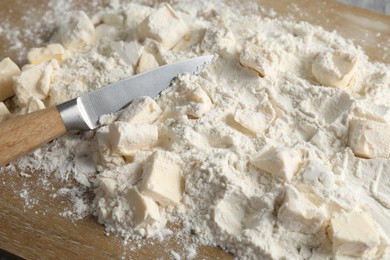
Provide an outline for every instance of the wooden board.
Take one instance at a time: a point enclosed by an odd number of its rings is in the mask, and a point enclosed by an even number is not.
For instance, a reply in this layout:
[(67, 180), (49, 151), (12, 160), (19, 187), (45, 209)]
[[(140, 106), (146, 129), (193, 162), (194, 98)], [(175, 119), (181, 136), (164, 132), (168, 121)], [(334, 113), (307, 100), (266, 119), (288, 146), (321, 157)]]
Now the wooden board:
[[(42, 189), (42, 179), (32, 172), (31, 177), (22, 177), (16, 174), (0, 173), (0, 248), (20, 256), (31, 259), (40, 258), (62, 258), (66, 259), (107, 258), (151, 259), (159, 257), (170, 258), (170, 249), (177, 251), (183, 256), (183, 241), (189, 241), (190, 237), (176, 237), (160, 242), (148, 240), (146, 245), (134, 253), (129, 249), (131, 245), (123, 246), (120, 238), (105, 235), (103, 227), (91, 216), (77, 221), (58, 215), (71, 206), (65, 197), (51, 198), (51, 190)], [(297, 19), (320, 25), (329, 30), (336, 30), (345, 37), (362, 46), (372, 60), (390, 63), (390, 17), (365, 10), (339, 4), (329, 0), (298, 0), (292, 3), (286, 0), (273, 1), (269, 0), (257, 0), (258, 4), (266, 8), (272, 8), (280, 16), (291, 16)], [(16, 1), (10, 0), (1, 0), (0, 4), (0, 27), (3, 25), (1, 21), (7, 21), (19, 28), (28, 27), (40, 22), (40, 18), (46, 11), (47, 0)], [(201, 247), (198, 251), (197, 259), (227, 259), (233, 257), (217, 248)], [(18, 56), (18, 50), (14, 47), (13, 42), (8, 40), (0, 30), (0, 59), (9, 56), (14, 59)], [(23, 44), (25, 48), (33, 47), (37, 44), (34, 37), (29, 37), (22, 33)], [(36, 36), (45, 39), (49, 38), (51, 26), (43, 26), (44, 30), (37, 32)], [(62, 185), (49, 177), (51, 185), (47, 189), (57, 189)], [(20, 190), (28, 189), (28, 194), (21, 197)], [(83, 1), (87, 8), (92, 8), (88, 1)], [(105, 6), (106, 2), (102, 0), (100, 4)], [(34, 6), (33, 13), (28, 13)], [(22, 17), (30, 18), (24, 21)], [(24, 61), (19, 59), (20, 65)]]

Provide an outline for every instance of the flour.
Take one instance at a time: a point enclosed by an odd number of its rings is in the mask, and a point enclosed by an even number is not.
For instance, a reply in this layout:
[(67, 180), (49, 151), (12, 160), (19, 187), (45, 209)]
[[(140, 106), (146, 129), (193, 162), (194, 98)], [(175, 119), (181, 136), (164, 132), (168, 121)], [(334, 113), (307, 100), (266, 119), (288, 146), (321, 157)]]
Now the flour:
[[(215, 60), (195, 75), (182, 74), (155, 101), (144, 97), (136, 100), (121, 113), (101, 118), (105, 125), (94, 132), (72, 133), (58, 139), (11, 164), (8, 168), (39, 170), (46, 174), (54, 173), (58, 179), (77, 183), (59, 190), (53, 196), (69, 195), (74, 206), (60, 214), (78, 219), (92, 212), (108, 233), (131, 239), (155, 238), (162, 240), (174, 234), (192, 234), (193, 242), (183, 254), (189, 259), (195, 257), (197, 245), (219, 246), (242, 259), (264, 258), (323, 259), (334, 257), (389, 258), (390, 226), (386, 223), (390, 215), (389, 104), (390, 69), (388, 65), (370, 62), (362, 50), (337, 34), (303, 22), (299, 23), (250, 14), (251, 3), (233, 7), (219, 1), (207, 2), (178, 1), (169, 5), (115, 4), (90, 17), (83, 12), (74, 13), (64, 20), (52, 41), (64, 47), (59, 61), (53, 52), (35, 51), (33, 57), (37, 64), (24, 67), (21, 74), (14, 78), (14, 84), (28, 86), (29, 94), (40, 100), (44, 107), (64, 102), (81, 94), (154, 67), (205, 54), (215, 54)], [(18, 114), (25, 113), (28, 100), (25, 91), (17, 91), (14, 100), (19, 106)], [(34, 81), (25, 75), (34, 69), (42, 72), (41, 78)], [(167, 227), (168, 222), (180, 222), (183, 228), (172, 230)], [(85, 198), (85, 193), (93, 189), (95, 196), (92, 203)], [(54, 62), (49, 76), (45, 76), (45, 67)], [(180, 259), (181, 253), (171, 250), (171, 258)], [(362, 224), (367, 236), (355, 230)], [(28, 192), (22, 191), (21, 198), (29, 201)], [(168, 16), (170, 23), (161, 22)]]

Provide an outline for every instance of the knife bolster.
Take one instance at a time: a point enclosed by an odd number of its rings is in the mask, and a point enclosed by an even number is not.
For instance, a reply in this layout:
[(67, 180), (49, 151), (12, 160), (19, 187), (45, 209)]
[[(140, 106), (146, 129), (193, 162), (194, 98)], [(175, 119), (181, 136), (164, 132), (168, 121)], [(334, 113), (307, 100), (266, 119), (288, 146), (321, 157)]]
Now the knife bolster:
[(80, 101), (79, 103), (79, 98), (78, 98), (71, 100), (57, 106), (57, 108), (63, 121), (67, 131), (74, 130), (90, 130), (96, 128), (87, 124), (85, 118), (88, 117), (85, 112), (83, 115), (82, 105)]

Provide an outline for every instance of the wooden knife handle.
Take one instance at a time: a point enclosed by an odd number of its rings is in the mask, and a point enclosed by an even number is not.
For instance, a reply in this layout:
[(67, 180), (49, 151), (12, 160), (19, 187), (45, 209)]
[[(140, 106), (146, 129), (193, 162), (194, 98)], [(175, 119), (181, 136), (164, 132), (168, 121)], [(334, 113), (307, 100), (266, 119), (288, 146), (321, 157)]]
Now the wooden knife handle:
[(41, 110), (8, 120), (0, 123), (0, 167), (40, 146), (66, 133), (66, 129), (59, 113), (56, 107), (52, 107)]

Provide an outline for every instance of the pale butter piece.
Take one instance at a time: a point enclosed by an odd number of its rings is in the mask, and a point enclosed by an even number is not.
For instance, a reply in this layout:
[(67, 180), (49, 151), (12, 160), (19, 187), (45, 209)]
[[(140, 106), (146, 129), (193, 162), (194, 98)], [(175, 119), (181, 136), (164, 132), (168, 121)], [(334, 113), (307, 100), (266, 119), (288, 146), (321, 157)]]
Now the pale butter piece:
[(127, 8), (124, 12), (125, 18), (125, 24), (130, 31), (136, 29), (144, 20), (154, 9), (151, 7), (134, 3), (128, 3)]
[(140, 188), (141, 193), (149, 196), (159, 203), (164, 206), (169, 205), (176, 205), (180, 204), (184, 187), (184, 181), (181, 172), (180, 165), (172, 159), (170, 154), (168, 152), (156, 151), (150, 157), (147, 161), (144, 167), (143, 178)]
[(274, 118), (274, 115), (262, 112), (263, 111), (254, 112), (256, 111), (238, 110), (237, 110), (234, 115), (234, 121), (235, 121), (243, 127), (251, 132), (255, 134), (262, 133), (267, 129), (268, 129), (271, 123)]
[(122, 121), (127, 122), (134, 124), (151, 124), (161, 115), (162, 111), (160, 107), (152, 98), (148, 97), (141, 97), (132, 101), (129, 106), (126, 107), (119, 116), (118, 121)]
[(301, 165), (302, 160), (302, 156), (299, 150), (291, 148), (277, 147), (279, 148), (272, 148), (268, 151), (256, 158), (251, 161), (254, 166), (286, 181), (290, 181), (299, 170)]
[(243, 195), (239, 193), (234, 192), (225, 194), (223, 199), (219, 201), (215, 207), (214, 218), (215, 223), (219, 228), (220, 230), (229, 234), (237, 237), (241, 236), (242, 232), (245, 227), (244, 225), (245, 221), (248, 216), (246, 205), (243, 202), (249, 199)]
[(34, 48), (29, 51), (27, 55), (27, 58), (30, 64), (36, 64), (47, 61), (52, 59), (56, 59), (58, 62), (62, 62), (63, 59), (65, 54), (65, 50), (61, 44), (56, 43), (54, 44), (50, 44), (45, 47), (39, 48)]
[(113, 44), (112, 43), (112, 47), (122, 60), (128, 65), (132, 67), (133, 71), (134, 71), (144, 50), (144, 47), (136, 41), (131, 41), (126, 43), (121, 41)]
[(45, 104), (39, 99), (33, 96), (31, 97), (30, 97), (25, 108), (25, 109), (24, 113), (26, 114), (39, 110), (46, 108)]
[(123, 155), (132, 155), (134, 152), (134, 150), (144, 149), (152, 147), (155, 145), (158, 139), (158, 130), (157, 126), (153, 125), (141, 124), (135, 124), (124, 122), (117, 121), (109, 126), (109, 138), (111, 146), (112, 152)]
[(13, 87), (19, 102), (22, 106), (26, 105), (30, 97), (33, 96), (39, 99), (43, 100), (49, 95), (51, 79), (53, 72), (59, 68), (58, 62), (54, 59), (34, 65), (28, 65), (24, 66), (20, 75), (14, 77), (14, 83)]
[(13, 84), (12, 77), (17, 75), (21, 72), (20, 71), (19, 67), (9, 58), (4, 58), (0, 63), (0, 101), (4, 101), (6, 99), (11, 97), (15, 94), (13, 88)]
[(222, 24), (216, 24), (218, 25), (213, 25), (208, 28), (202, 41), (200, 46), (202, 50), (215, 52), (222, 56), (229, 56), (235, 53), (237, 49), (237, 44), (236, 39), (233, 33), (230, 29), (226, 27)]
[(297, 190), (293, 186), (289, 185), (285, 187), (285, 195), (283, 203), (278, 211), (278, 219), (280, 223), (290, 231), (298, 232), (306, 234), (316, 233), (320, 230), (323, 224), (325, 217), (323, 213), (313, 204), (308, 200)]
[(4, 103), (5, 102), (0, 102), (0, 122), (4, 121), (10, 118), (11, 116), (11, 115), (8, 109)]
[(358, 117), (370, 120), (386, 123), (390, 126), (390, 108), (389, 106), (381, 105), (374, 104), (370, 102), (356, 101), (357, 104), (353, 110), (354, 114)]
[(132, 163), (127, 163), (127, 164), (116, 167), (112, 170), (112, 174), (116, 177), (118, 184), (118, 186), (122, 191), (130, 186), (134, 186), (142, 180), (143, 166), (143, 161), (142, 161), (137, 158), (136, 157)]
[[(152, 199), (141, 194), (135, 187), (128, 183), (127, 182), (124, 190), (121, 186), (122, 179), (116, 176), (125, 177), (121, 172), (104, 172), (102, 173), (109, 176), (101, 175), (97, 176), (98, 193), (102, 197), (97, 201), (95, 201), (97, 207), (96, 210), (100, 223), (102, 223), (108, 218), (110, 213), (114, 215), (115, 207), (121, 207), (127, 211), (126, 218), (121, 221), (124, 221), (133, 228), (146, 226), (155, 222), (160, 222), (161, 218), (158, 206)], [(123, 195), (123, 200), (118, 201), (118, 196)]]
[(92, 16), (90, 20), (96, 26), (103, 24), (112, 26), (116, 27), (120, 27), (123, 25), (124, 21), (124, 15), (123, 17), (122, 13), (118, 13), (114, 11), (103, 11), (105, 12), (100, 12)]
[(351, 80), (356, 70), (357, 58), (356, 56), (348, 53), (344, 53), (340, 51), (333, 51), (328, 51), (318, 54), (318, 55), (312, 65), (312, 72), (314, 76), (320, 84), (333, 87), (340, 88), (346, 88)]
[(111, 147), (109, 137), (109, 128), (108, 126), (104, 126), (99, 128), (96, 132), (96, 134), (98, 145), (97, 155), (98, 157), (97, 159), (99, 164), (108, 165), (121, 165), (125, 163), (124, 159), (122, 156), (113, 154), (111, 150)]
[(330, 166), (324, 164), (323, 160), (316, 159), (312, 159), (307, 162), (305, 169), (301, 172), (302, 180), (302, 184), (304, 184), (316, 194), (319, 194), (316, 192), (321, 192), (325, 196), (330, 190), (334, 188), (335, 184), (335, 177), (333, 172)]
[(387, 124), (369, 120), (352, 120), (349, 125), (349, 138), (348, 143), (353, 152), (357, 156), (367, 158), (382, 157), (386, 158), (390, 157), (390, 126)]
[(56, 33), (53, 38), (54, 41), (59, 41), (65, 48), (70, 49), (81, 49), (86, 47), (93, 43), (95, 35), (95, 29), (93, 24), (85, 12), (79, 11), (74, 13), (67, 19), (65, 23), (61, 25)]
[(108, 197), (113, 198), (116, 194), (116, 193), (118, 186), (117, 180), (115, 178), (104, 176), (99, 176), (101, 175), (97, 176), (97, 181), (99, 189), (101, 189), (106, 197)]
[(188, 98), (190, 102), (188, 106), (189, 110), (188, 114), (196, 118), (198, 118), (202, 116), (211, 110), (213, 106), (213, 104), (210, 98), (206, 92), (200, 87), (198, 87), (189, 93)]
[(139, 64), (138, 64), (136, 72), (137, 74), (145, 72), (153, 69), (159, 67), (159, 65), (154, 56), (155, 55), (149, 54), (151, 53), (144, 52), (141, 56), (139, 60)]
[(344, 214), (339, 214), (332, 218), (330, 222), (330, 233), (331, 235), (333, 252), (335, 255), (361, 257), (363, 256), (368, 257), (375, 255), (381, 243), (380, 235), (376, 225), (370, 216), (366, 213), (342, 213)]
[(117, 37), (119, 33), (117, 29), (114, 26), (106, 24), (101, 24), (95, 27), (95, 39), (98, 41), (104, 41), (104, 40), (108, 41), (112, 41), (117, 38)]
[(136, 227), (140, 225), (151, 224), (154, 222), (160, 222), (161, 218), (158, 206), (152, 199), (148, 197), (143, 195), (135, 188), (130, 188), (127, 190), (126, 199), (131, 210), (132, 217), (133, 227)]
[(160, 221), (160, 216), (158, 208), (155, 202), (151, 199), (143, 196), (133, 186), (141, 180), (142, 172), (142, 165), (139, 163), (130, 163), (128, 164), (122, 165), (106, 169), (99, 174), (96, 179), (97, 188), (95, 190), (96, 196), (93, 203), (94, 205), (94, 213), (97, 215), (99, 223), (106, 223), (107, 219), (113, 221), (128, 228), (145, 227), (155, 221)]
[(264, 77), (265, 75), (270, 74), (274, 71), (279, 59), (277, 55), (271, 51), (268, 50), (261, 47), (259, 43), (252, 42), (248, 42), (241, 51), (240, 56), (240, 64), (245, 67), (249, 68), (257, 72), (260, 76)]
[(110, 195), (115, 195), (118, 193), (123, 193), (123, 191), (128, 189), (128, 187), (133, 186), (141, 180), (142, 176), (142, 164), (137, 162), (134, 162), (125, 164), (114, 166), (110, 168), (103, 171), (97, 176), (98, 180), (97, 184), (103, 191)]
[(161, 43), (161, 45), (168, 49), (172, 48), (189, 32), (189, 28), (176, 13), (169, 4), (163, 4), (160, 8), (150, 14), (140, 25), (138, 29), (138, 33), (141, 40), (146, 38), (150, 38), (155, 40)]

